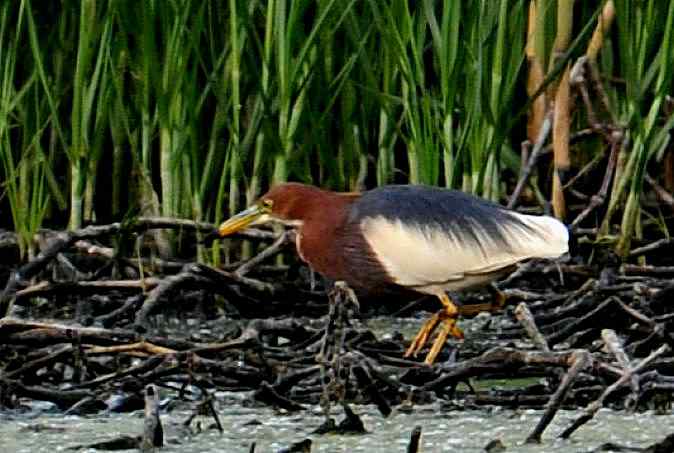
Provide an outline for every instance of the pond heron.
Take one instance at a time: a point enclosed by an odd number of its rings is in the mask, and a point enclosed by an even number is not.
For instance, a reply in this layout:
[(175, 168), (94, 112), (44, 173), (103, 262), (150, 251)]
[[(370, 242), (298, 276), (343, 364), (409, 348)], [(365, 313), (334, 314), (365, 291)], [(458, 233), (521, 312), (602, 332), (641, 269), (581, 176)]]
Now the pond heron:
[(219, 236), (226, 236), (241, 229), (276, 219), (294, 225), (297, 230), (296, 246), (300, 257), (314, 270), (333, 280), (342, 280), (357, 291), (375, 292), (397, 287), (438, 297), (444, 308), (426, 322), (408, 347), (405, 356), (415, 356), (422, 348), (439, 325), (440, 329), (424, 361), (432, 365), (449, 335), (463, 339), (463, 333), (456, 324), (460, 311), (448, 296), (446, 291), (455, 291), (484, 286), (512, 271), (517, 263), (532, 258), (557, 258), (568, 251), (568, 231), (564, 224), (551, 217), (520, 214), (496, 204), (462, 192), (421, 185), (390, 185), (359, 193), (338, 193), (299, 183), (284, 183), (274, 187), (252, 206), (222, 223), (218, 230)]

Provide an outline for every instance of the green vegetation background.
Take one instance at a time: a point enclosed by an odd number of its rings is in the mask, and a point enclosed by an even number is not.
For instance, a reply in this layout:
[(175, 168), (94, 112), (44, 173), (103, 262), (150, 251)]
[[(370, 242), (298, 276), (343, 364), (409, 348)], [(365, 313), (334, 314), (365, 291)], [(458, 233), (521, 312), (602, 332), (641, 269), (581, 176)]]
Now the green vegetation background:
[[(555, 176), (588, 172), (575, 189), (589, 197), (599, 191), (610, 150), (619, 136), (619, 152), (607, 196), (607, 206), (584, 219), (584, 226), (597, 228), (597, 236), (613, 238), (624, 251), (647, 227), (667, 236), (667, 218), (658, 205), (644, 203), (651, 191), (643, 182), (650, 177), (664, 187), (674, 184), (667, 170), (671, 151), (674, 1), (473, 0), (451, 1), (417, 0), (11, 0), (0, 3), (0, 222), (20, 234), (23, 249), (31, 253), (33, 233), (42, 226), (79, 228), (83, 223), (116, 221), (131, 215), (162, 215), (216, 222), (252, 201), (272, 183), (290, 179), (346, 191), (395, 182), (425, 183), (458, 188), (505, 203), (521, 172), (521, 142), (537, 137), (534, 98), (544, 99), (543, 114), (553, 113), (555, 94), (564, 72), (585, 57), (602, 89), (588, 82), (591, 98), (585, 105), (572, 82), (567, 137), (569, 168), (563, 168), (563, 149), (542, 155), (524, 197), (529, 204), (544, 204), (553, 197)], [(593, 55), (590, 50), (601, 16), (612, 7), (616, 18), (607, 24)], [(536, 82), (534, 64), (544, 69)]]

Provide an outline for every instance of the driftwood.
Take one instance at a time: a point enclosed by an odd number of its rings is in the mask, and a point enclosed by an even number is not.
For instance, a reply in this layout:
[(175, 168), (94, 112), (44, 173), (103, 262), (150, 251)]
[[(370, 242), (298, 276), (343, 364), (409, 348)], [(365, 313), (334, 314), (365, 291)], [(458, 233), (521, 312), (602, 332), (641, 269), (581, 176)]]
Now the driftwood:
[(522, 325), (529, 336), (537, 347), (543, 351), (551, 351), (545, 338), (536, 325), (534, 318), (527, 306), (524, 302), (521, 302), (515, 310), (515, 315), (517, 319)]
[[(465, 343), (458, 345), (450, 341), (433, 367), (401, 357), (409, 340), (397, 335), (384, 338), (367, 327), (368, 300), (359, 301), (348, 287), (337, 284), (332, 292), (313, 288), (307, 277), (293, 286), (275, 276), (288, 267), (264, 267), (266, 262), (294, 241), (293, 233), (256, 232), (247, 239), (271, 243), (249, 259), (225, 265), (223, 269), (197, 263), (120, 255), (103, 240), (109, 235), (158, 227), (186, 226), (159, 219), (143, 219), (138, 225), (91, 227), (69, 233), (49, 235), (42, 253), (11, 275), (1, 298), (21, 316), (37, 313), (47, 317), (70, 305), (72, 314), (66, 322), (42, 322), (10, 316), (0, 320), (0, 406), (17, 407), (20, 398), (43, 399), (67, 413), (90, 413), (103, 410), (141, 410), (145, 397), (160, 388), (192, 404), (193, 414), (186, 422), (189, 428), (197, 415), (212, 416), (214, 427), (222, 431), (212, 391), (250, 391), (255, 404), (268, 405), (292, 413), (320, 403), (325, 409), (326, 421), (319, 433), (363, 432), (357, 404), (374, 403), (383, 417), (439, 399), (458, 400), (469, 406), (495, 405), (544, 409), (527, 440), (538, 443), (561, 407), (587, 408), (582, 417), (567, 429), (568, 436), (605, 405), (637, 411), (660, 404), (661, 395), (674, 393), (674, 361), (668, 349), (674, 342), (669, 333), (674, 325), (674, 309), (669, 302), (674, 286), (660, 275), (669, 276), (667, 267), (626, 264), (602, 268), (585, 263), (567, 262), (557, 266), (533, 260), (498, 285), (518, 307), (501, 309), (474, 294), (462, 295), (461, 311), (466, 318), (487, 310), (468, 330)], [(544, 377), (547, 384), (477, 392), (471, 385), (472, 379)], [(200, 320), (182, 336), (166, 335), (159, 320), (185, 312), (193, 312)], [(424, 299), (390, 309), (408, 314), (417, 308), (438, 309)], [(339, 424), (329, 417), (330, 407), (342, 407), (345, 416)], [(213, 306), (217, 295), (223, 311), (209, 315), (198, 304)], [(635, 249), (641, 256), (656, 254), (658, 248), (648, 245)], [(83, 254), (100, 264), (94, 271), (82, 264)], [(208, 231), (213, 225), (191, 224), (192, 230)], [(39, 303), (45, 296), (54, 301), (49, 304)], [(371, 305), (380, 309), (387, 305), (377, 301)], [(468, 383), (467, 391), (456, 385)]]
[[(481, 397), (481, 401), (493, 404), (547, 406), (543, 417), (529, 437), (529, 441), (540, 441), (541, 434), (563, 402), (576, 397), (572, 389), (579, 372), (610, 373), (618, 378), (625, 370), (626, 356), (605, 331), (604, 336), (616, 360), (616, 365), (591, 367), (592, 362), (606, 363), (603, 356), (593, 357), (588, 351), (536, 351), (497, 347), (476, 355), (454, 362), (441, 363), (432, 368), (400, 358), (405, 343), (392, 350), (386, 343), (377, 344), (375, 336), (352, 319), (347, 311), (350, 294), (342, 289), (334, 294), (331, 312), (323, 329), (313, 329), (291, 320), (255, 320), (248, 322), (238, 335), (220, 343), (205, 343), (140, 335), (135, 330), (111, 329), (8, 319), (0, 320), (0, 334), (8, 345), (38, 347), (36, 357), (12, 369), (6, 369), (2, 376), (3, 393), (52, 401), (64, 410), (86, 399), (102, 400), (110, 390), (132, 384), (140, 393), (145, 385), (170, 381), (185, 382), (194, 371), (224, 389), (231, 388), (256, 390), (256, 400), (288, 410), (302, 410), (305, 403), (313, 404), (325, 398), (342, 403), (356, 395), (348, 385), (356, 385), (362, 397), (376, 404), (384, 416), (409, 398), (405, 384), (411, 378), (410, 371), (427, 370), (424, 374), (415, 373), (417, 399), (425, 392), (425, 399), (452, 393), (457, 382), (471, 378), (505, 375), (520, 376), (547, 374), (556, 380), (554, 369), (568, 369), (555, 392), (547, 396), (514, 399)], [(108, 373), (98, 374), (71, 385), (69, 390), (47, 387), (47, 382), (26, 386), (17, 380), (62, 362), (72, 364), (77, 353), (88, 362), (94, 357), (141, 357), (142, 362)], [(544, 304), (533, 304), (527, 316), (545, 340), (559, 336), (559, 331), (546, 335), (547, 325), (555, 325), (559, 320), (546, 315)], [(619, 308), (617, 312), (647, 329), (657, 330), (657, 321), (622, 303), (612, 295), (605, 302)], [(345, 382), (340, 376), (335, 388), (327, 392), (324, 387), (311, 385), (322, 368), (325, 375), (339, 376), (352, 373), (354, 378)], [(630, 371), (624, 382), (631, 383), (655, 357)], [(581, 292), (585, 296), (604, 290), (594, 284), (586, 284)], [(613, 390), (602, 396), (601, 377), (597, 376), (597, 396), (603, 403)], [(273, 345), (280, 336), (291, 342), (284, 349)], [(291, 367), (278, 367), (282, 363), (297, 363)], [(604, 317), (608, 324), (616, 324), (608, 317)], [(236, 363), (243, 354), (244, 364)], [(666, 352), (664, 347), (658, 351), (658, 356)], [(630, 323), (622, 323), (623, 328), (629, 328)], [(348, 338), (361, 338), (356, 343)], [(568, 309), (569, 316), (577, 312)]]
[(667, 436), (662, 440), (655, 443), (645, 448), (632, 447), (621, 445), (614, 443), (605, 443), (588, 453), (611, 452), (626, 452), (649, 453), (668, 453), (674, 451), (674, 433)]
[(527, 443), (541, 443), (541, 436), (543, 432), (553, 419), (555, 414), (559, 410), (574, 382), (577, 378), (580, 372), (592, 365), (592, 356), (586, 351), (574, 351), (569, 359), (570, 367), (561, 382), (558, 388), (552, 396), (546, 406), (543, 416), (532, 432), (527, 438)]
[[(630, 368), (630, 361), (622, 346), (621, 342), (614, 331), (610, 329), (604, 329), (601, 334), (606, 347), (616, 359), (623, 373), (627, 373)], [(632, 374), (629, 382), (632, 392), (625, 407), (633, 410), (634, 409), (640, 393), (638, 375)]]
[(611, 386), (607, 387), (597, 399), (586, 408), (584, 413), (579, 417), (565, 430), (559, 436), (563, 438), (568, 438), (574, 432), (589, 420), (593, 418), (597, 411), (603, 406), (604, 402), (609, 395), (626, 383), (631, 380), (632, 376), (640, 371), (661, 355), (669, 351), (670, 348), (666, 345), (663, 345), (652, 353), (633, 368), (625, 370), (624, 374), (615, 382)]
[(139, 447), (140, 451), (154, 451), (155, 447), (162, 447), (164, 444), (164, 433), (159, 414), (159, 400), (157, 390), (154, 385), (148, 385), (145, 389), (145, 409), (144, 428)]
[(417, 453), (419, 450), (420, 443), (422, 430), (421, 426), (417, 425), (413, 430), (411, 434), (409, 443), (407, 449), (407, 453)]
[[(141, 217), (130, 223), (116, 223), (99, 226), (90, 226), (73, 231), (55, 233), (48, 239), (47, 244), (36, 257), (12, 273), (0, 295), (0, 316), (6, 316), (9, 311), (18, 286), (34, 277), (48, 265), (60, 253), (73, 245), (78, 241), (94, 239), (118, 234), (122, 232), (129, 233), (136, 233), (153, 229), (179, 229), (189, 231), (211, 232), (215, 230), (215, 226), (209, 223), (178, 219)], [(253, 230), (237, 233), (237, 236), (247, 238), (273, 238), (274, 234)]]
[(312, 441), (311, 439), (304, 439), (304, 440), (297, 442), (286, 448), (282, 448), (275, 453), (311, 453)]

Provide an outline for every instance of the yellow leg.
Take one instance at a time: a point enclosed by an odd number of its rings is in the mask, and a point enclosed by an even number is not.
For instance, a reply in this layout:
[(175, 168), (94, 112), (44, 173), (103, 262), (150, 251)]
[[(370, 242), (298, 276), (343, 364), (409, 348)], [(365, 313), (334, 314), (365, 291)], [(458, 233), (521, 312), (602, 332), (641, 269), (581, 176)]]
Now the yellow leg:
[(445, 310), (441, 310), (426, 321), (417, 334), (406, 351), (403, 357), (415, 356), (424, 346), (440, 321), (440, 315)]
[(408, 348), (404, 355), (405, 357), (414, 356), (423, 348), (431, 335), (441, 322), (442, 326), (425, 360), (425, 364), (432, 364), (444, 345), (447, 338), (450, 334), (456, 338), (463, 338), (463, 332), (455, 325), (460, 311), (447, 295), (443, 294), (442, 296), (438, 296), (444, 307), (444, 309), (433, 315), (422, 327)]

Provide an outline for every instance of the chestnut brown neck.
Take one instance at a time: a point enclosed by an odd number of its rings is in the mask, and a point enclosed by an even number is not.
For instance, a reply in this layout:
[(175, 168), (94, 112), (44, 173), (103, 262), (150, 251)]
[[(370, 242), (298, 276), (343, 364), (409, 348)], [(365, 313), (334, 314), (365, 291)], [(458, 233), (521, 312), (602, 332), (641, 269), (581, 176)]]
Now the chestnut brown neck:
[(328, 277), (335, 279), (345, 279), (346, 275), (344, 267), (343, 252), (341, 245), (345, 223), (348, 217), (350, 206), (357, 197), (353, 194), (341, 194), (333, 192), (322, 191), (306, 199), (302, 205), (297, 207), (297, 211), (293, 213), (295, 218), (302, 221), (302, 225), (299, 227), (297, 247), (301, 258), (305, 261), (316, 271)]

